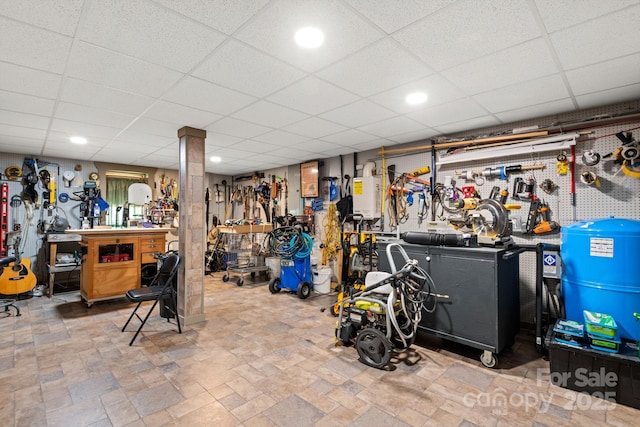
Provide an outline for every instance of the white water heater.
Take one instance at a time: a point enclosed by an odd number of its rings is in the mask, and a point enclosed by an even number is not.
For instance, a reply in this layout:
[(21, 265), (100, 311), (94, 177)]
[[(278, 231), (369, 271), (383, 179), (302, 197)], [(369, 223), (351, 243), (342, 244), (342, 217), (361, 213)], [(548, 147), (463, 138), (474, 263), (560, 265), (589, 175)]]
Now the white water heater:
[(353, 180), (353, 213), (362, 215), (365, 220), (379, 219), (381, 216), (381, 208), (382, 192), (383, 192), (380, 175), (356, 177)]

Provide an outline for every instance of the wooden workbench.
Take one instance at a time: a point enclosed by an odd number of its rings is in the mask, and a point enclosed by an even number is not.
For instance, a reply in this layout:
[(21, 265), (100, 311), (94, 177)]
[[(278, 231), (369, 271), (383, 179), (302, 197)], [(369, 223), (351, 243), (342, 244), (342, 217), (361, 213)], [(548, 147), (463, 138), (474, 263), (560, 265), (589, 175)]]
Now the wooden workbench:
[(81, 297), (89, 307), (96, 301), (123, 297), (127, 290), (141, 287), (141, 269), (144, 264), (157, 264), (156, 254), (165, 252), (166, 240), (166, 234), (172, 229), (168, 228), (114, 228), (110, 229), (67, 230), (66, 233), (81, 235), (82, 262), (81, 271)]

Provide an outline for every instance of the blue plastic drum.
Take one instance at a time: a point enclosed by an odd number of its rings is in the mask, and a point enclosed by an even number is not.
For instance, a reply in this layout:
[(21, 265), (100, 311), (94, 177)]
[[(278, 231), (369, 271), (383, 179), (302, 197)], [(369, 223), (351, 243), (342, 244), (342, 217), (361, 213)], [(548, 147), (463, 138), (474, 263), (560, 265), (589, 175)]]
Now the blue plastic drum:
[(612, 315), (617, 324), (620, 337), (636, 341), (640, 340), (640, 322), (636, 322), (633, 312), (640, 312), (640, 274), (638, 268), (640, 261), (640, 220), (620, 219), (611, 217), (578, 222), (562, 228), (561, 248), (560, 252), (563, 264), (562, 279), (562, 296), (564, 301), (567, 319), (584, 323), (583, 310)]

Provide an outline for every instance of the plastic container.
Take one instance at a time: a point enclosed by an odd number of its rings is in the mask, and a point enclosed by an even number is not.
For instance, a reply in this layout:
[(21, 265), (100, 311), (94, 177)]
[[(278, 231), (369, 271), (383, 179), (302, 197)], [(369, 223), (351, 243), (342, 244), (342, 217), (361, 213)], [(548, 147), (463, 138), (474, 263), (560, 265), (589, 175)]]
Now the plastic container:
[(620, 349), (621, 341), (617, 335), (615, 337), (607, 338), (603, 338), (600, 336), (596, 336), (588, 334), (589, 343), (590, 347), (596, 350), (614, 353), (618, 353)]
[(326, 294), (330, 292), (330, 288), (332, 272), (332, 269), (328, 267), (322, 267), (313, 273), (313, 283), (315, 291), (321, 294)]
[(631, 274), (637, 263), (637, 243), (640, 238), (640, 220), (620, 219), (612, 217), (578, 222), (562, 228), (561, 255), (563, 264), (562, 279), (562, 293), (567, 319), (582, 322), (584, 310), (600, 313), (606, 313), (614, 317), (617, 324), (617, 331), (620, 337), (635, 341), (640, 340), (640, 332), (633, 314), (640, 306), (640, 274)]
[(280, 258), (278, 257), (268, 257), (265, 259), (265, 263), (269, 270), (271, 277), (280, 277), (281, 269), (280, 262)]
[(612, 338), (616, 336), (617, 332), (617, 325), (613, 317), (607, 314), (597, 313), (585, 310), (583, 312), (587, 333), (593, 336), (607, 338)]
[(580, 347), (585, 344), (584, 333), (584, 325), (578, 322), (568, 320), (558, 319), (555, 324), (553, 330), (557, 341), (571, 346)]

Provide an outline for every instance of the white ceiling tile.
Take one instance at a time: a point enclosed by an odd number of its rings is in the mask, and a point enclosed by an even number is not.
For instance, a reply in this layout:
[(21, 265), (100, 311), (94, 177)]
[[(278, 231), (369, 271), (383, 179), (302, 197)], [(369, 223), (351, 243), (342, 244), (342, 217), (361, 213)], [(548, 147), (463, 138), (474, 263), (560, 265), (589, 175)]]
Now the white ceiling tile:
[[(439, 74), (434, 74), (427, 77), (411, 82), (374, 96), (370, 97), (371, 100), (388, 108), (398, 113), (405, 114), (429, 106), (434, 106), (449, 102), (458, 99), (462, 98), (466, 95), (462, 91)], [(412, 106), (407, 104), (405, 100), (406, 96), (414, 92), (425, 92), (428, 98), (425, 104)]]
[(336, 146), (336, 148), (334, 149), (324, 151), (320, 153), (319, 154), (323, 157), (327, 158), (330, 157), (334, 157), (342, 155), (351, 154), (354, 152), (353, 148), (348, 146)]
[(353, 144), (350, 146), (356, 151), (366, 151), (374, 149), (379, 149), (384, 146), (386, 147), (394, 145), (393, 142), (386, 139), (382, 138), (370, 141), (361, 143)]
[[(66, 146), (60, 147), (52, 144), (48, 144), (42, 151), (42, 155), (54, 157), (59, 158), (71, 159), (76, 160), (91, 160), (98, 150), (90, 147), (86, 149), (77, 150)], [(126, 163), (125, 159), (121, 159), (118, 163)]]
[(292, 144), (296, 144), (307, 140), (309, 138), (304, 136), (280, 130), (275, 130), (270, 132), (257, 136), (252, 139), (269, 143), (276, 145), (283, 146), (287, 146)]
[(49, 99), (9, 92), (0, 90), (0, 109), (43, 116), (50, 116), (53, 111), (54, 105), (54, 101)]
[(0, 50), (3, 60), (16, 64), (59, 74), (63, 73), (72, 42), (71, 38), (63, 35), (40, 29), (8, 19), (0, 17)]
[(135, 116), (89, 107), (81, 105), (64, 102), (60, 102), (57, 107), (55, 117), (61, 119), (79, 122), (79, 121), (97, 125), (106, 126), (114, 128), (121, 128), (125, 127), (135, 119)]
[(119, 153), (122, 157), (122, 152), (126, 151), (132, 156), (137, 157), (150, 154), (154, 152), (156, 148), (152, 145), (133, 144), (129, 141), (121, 140), (112, 140), (105, 144), (101, 148), (100, 154), (105, 154), (109, 153), (117, 155)]
[(441, 133), (436, 130), (428, 128), (424, 128), (417, 131), (410, 132), (394, 136), (388, 137), (388, 139), (396, 143), (405, 143), (418, 141), (430, 138)]
[(540, 36), (540, 32), (525, 0), (493, 0), (489, 3), (475, 0), (463, 0), (435, 13), (416, 23), (409, 26), (395, 34), (394, 37), (415, 54), (420, 57), (430, 66), (439, 71), (486, 55)]
[[(177, 141), (177, 129), (175, 137), (166, 137), (158, 135), (154, 135), (144, 132), (137, 131), (132, 129), (127, 129), (117, 136), (118, 140), (131, 143), (135, 143), (135, 145), (154, 147), (156, 149), (164, 147)], [(144, 151), (148, 149), (148, 147), (144, 147)]]
[[(1, 2), (0, 14), (5, 16), (59, 33), (69, 36), (73, 36), (76, 30), (76, 26), (78, 22), (83, 3), (83, 0), (26, 0), (14, 1), (8, 0)], [(37, 9), (38, 13), (33, 12)]]
[(224, 115), (229, 114), (247, 105), (256, 99), (252, 97), (193, 77), (187, 77), (169, 91), (163, 99), (183, 105)]
[(628, 55), (637, 52), (640, 48), (640, 25), (629, 25), (629, 23), (640, 23), (640, 5), (596, 19), (586, 22), (580, 25), (556, 32), (550, 36), (563, 68), (568, 70), (614, 58)]
[(358, 99), (357, 96), (333, 85), (325, 82), (313, 76), (309, 76), (274, 94), (268, 97), (267, 100), (287, 107), (313, 115), (316, 115), (352, 102)]
[(521, 120), (525, 120), (538, 117), (547, 116), (563, 112), (575, 110), (572, 101), (569, 99), (563, 99), (527, 107), (494, 114), (498, 118), (504, 123), (509, 123)]
[[(294, 1), (287, 0), (273, 2), (260, 14), (236, 34), (237, 38), (277, 57), (293, 65), (308, 71), (315, 71), (367, 45), (383, 36), (381, 32), (367, 23), (338, 0), (316, 0)], [(321, 29), (325, 35), (324, 44), (316, 49), (307, 50), (299, 48), (294, 41), (294, 35), (297, 30), (306, 26), (312, 26)]]
[(46, 98), (55, 99), (57, 96), (61, 81), (61, 76), (43, 71), (28, 68), (4, 62), (0, 62), (0, 74), (2, 77), (0, 80), (0, 89), (15, 92)]
[(613, 1), (591, 0), (580, 0), (579, 3), (572, 1), (542, 0), (535, 0), (536, 6), (543, 20), (547, 32), (551, 33), (567, 27), (573, 26), (626, 7), (638, 4), (638, 0), (617, 0)]
[(580, 109), (596, 107), (615, 103), (640, 99), (640, 83), (622, 87), (588, 94), (579, 96), (576, 96), (576, 100)]
[(88, 150), (96, 150), (109, 144), (110, 140), (105, 138), (95, 137), (88, 138), (87, 144), (81, 145), (71, 143), (69, 139), (69, 133), (62, 131), (50, 130), (47, 139), (47, 147), (50, 144), (56, 144), (60, 147), (67, 147), (67, 149), (76, 149), (81, 150), (85, 148)]
[(265, 101), (260, 101), (235, 113), (232, 117), (266, 126), (270, 126), (278, 128), (303, 119), (308, 115)]
[(444, 125), (438, 126), (434, 129), (438, 132), (444, 134), (451, 134), (468, 130), (481, 128), (498, 125), (501, 123), (493, 116), (483, 116)]
[(273, 150), (280, 147), (277, 145), (259, 141), (251, 140), (247, 139), (239, 142), (230, 147), (235, 149), (248, 151), (254, 153), (262, 154), (263, 153), (268, 153)]
[(81, 39), (87, 42), (176, 70), (186, 72), (191, 69), (224, 40), (224, 36), (203, 25), (199, 25), (163, 7), (146, 0), (129, 0), (119, 3), (117, 8), (110, 2), (93, 2), (87, 13), (81, 34)]
[(295, 160), (309, 159), (313, 157), (313, 153), (311, 153), (305, 150), (298, 149), (297, 147), (284, 147), (279, 149), (278, 149), (271, 152), (270, 155), (279, 156), (284, 158), (297, 159)]
[(0, 135), (12, 137), (23, 137), (29, 139), (44, 141), (46, 133), (46, 129), (41, 129), (30, 127), (25, 127), (17, 126), (10, 124), (6, 124), (0, 123)]
[(349, 4), (377, 25), (381, 27), (386, 33), (390, 34), (409, 24), (430, 14), (454, 2), (456, 0), (431, 0), (427, 1), (421, 0), (385, 1), (357, 0), (346, 0)]
[(68, 68), (68, 76), (105, 85), (114, 88), (149, 96), (158, 97), (177, 82), (184, 74), (175, 71), (95, 46), (79, 42), (71, 56)]
[(50, 120), (48, 117), (9, 111), (0, 109), (0, 123), (7, 124), (11, 124), (16, 126), (47, 130)]
[(242, 147), (238, 146), (239, 147), (224, 147), (216, 148), (208, 152), (207, 151), (207, 156), (216, 155), (221, 157), (223, 161), (231, 160), (244, 159), (249, 155), (250, 151), (246, 150), (240, 149)]
[(589, 93), (626, 86), (637, 83), (640, 78), (640, 53), (635, 54), (572, 70), (565, 73), (574, 95), (583, 95)]
[(224, 147), (232, 145), (243, 140), (243, 138), (207, 131), (205, 142), (205, 147)]
[(379, 137), (354, 129), (348, 129), (348, 130), (323, 137), (322, 136), (322, 140), (332, 142), (341, 145), (350, 145), (367, 142), (379, 139)]
[(81, 122), (59, 119), (54, 119), (51, 125), (51, 129), (59, 132), (66, 133), (70, 136), (82, 136), (88, 139), (92, 137), (103, 138), (113, 138), (118, 133), (119, 129), (111, 127), (89, 124), (85, 122)]
[(131, 130), (165, 137), (178, 139), (178, 130), (183, 126), (175, 125), (177, 124), (142, 117), (138, 119), (127, 128)]
[(137, 115), (141, 113), (153, 103), (154, 99), (152, 98), (103, 86), (99, 84), (71, 78), (65, 79), (63, 92), (60, 99), (68, 102), (131, 115)]
[(559, 71), (553, 59), (545, 42), (541, 37), (506, 49), (449, 69), (442, 72), (443, 76), (463, 90), (468, 94), (474, 94), (557, 73)]
[(288, 131), (312, 138), (320, 138), (324, 136), (343, 131), (346, 129), (345, 127), (316, 117), (312, 117), (293, 124), (284, 128), (284, 130)]
[(374, 123), (359, 128), (359, 130), (381, 137), (387, 137), (402, 134), (408, 131), (416, 131), (424, 128), (424, 126), (404, 116), (399, 116)]
[(195, 69), (192, 75), (235, 90), (258, 97), (262, 97), (274, 92), (303, 77), (303, 72), (275, 58), (246, 45), (231, 39), (226, 43), (217, 49), (215, 53), (205, 61), (202, 65)]
[(384, 39), (329, 67), (319, 72), (319, 76), (339, 86), (344, 87), (362, 96), (368, 96), (416, 79), (431, 73), (430, 69), (392, 40)]
[(338, 147), (336, 144), (316, 139), (312, 140), (296, 144), (296, 148), (297, 148), (314, 153), (321, 153), (325, 151), (338, 149)]
[(521, 83), (510, 86), (479, 94), (473, 97), (477, 102), (491, 112), (494, 113), (526, 107), (550, 101), (569, 97), (569, 94), (562, 79), (559, 75), (554, 75), (530, 81)]
[(207, 132), (214, 132), (233, 136), (241, 138), (250, 138), (270, 131), (270, 128), (262, 126), (242, 120), (235, 119), (230, 117), (226, 117), (210, 125), (206, 128)]
[(430, 127), (433, 127), (456, 122), (486, 115), (486, 111), (470, 98), (465, 98), (459, 100), (453, 101), (449, 103), (427, 108), (411, 113), (407, 114), (407, 116)]
[(221, 116), (217, 114), (162, 100), (154, 103), (149, 110), (145, 112), (145, 117), (176, 124), (180, 128), (186, 126), (197, 128), (202, 128), (209, 124), (221, 118)]
[(97, 153), (102, 148), (103, 144), (99, 143), (95, 144), (91, 141), (84, 145), (79, 145), (70, 143), (67, 137), (62, 139), (60, 133), (56, 136), (48, 139), (44, 148), (43, 153), (57, 157), (68, 157), (74, 159), (85, 159)]
[(159, 3), (197, 21), (230, 35), (234, 32), (244, 23), (264, 6), (269, 0), (235, 0), (231, 1), (225, 0), (155, 0)]
[(361, 100), (356, 102), (322, 114), (320, 117), (349, 127), (359, 127), (374, 122), (392, 117), (396, 115), (396, 113), (371, 102), (367, 100)]
[(24, 155), (39, 155), (41, 152), (43, 144), (42, 140), (38, 140), (26, 138), (9, 136), (0, 135), (0, 144), (3, 153), (16, 153)]

